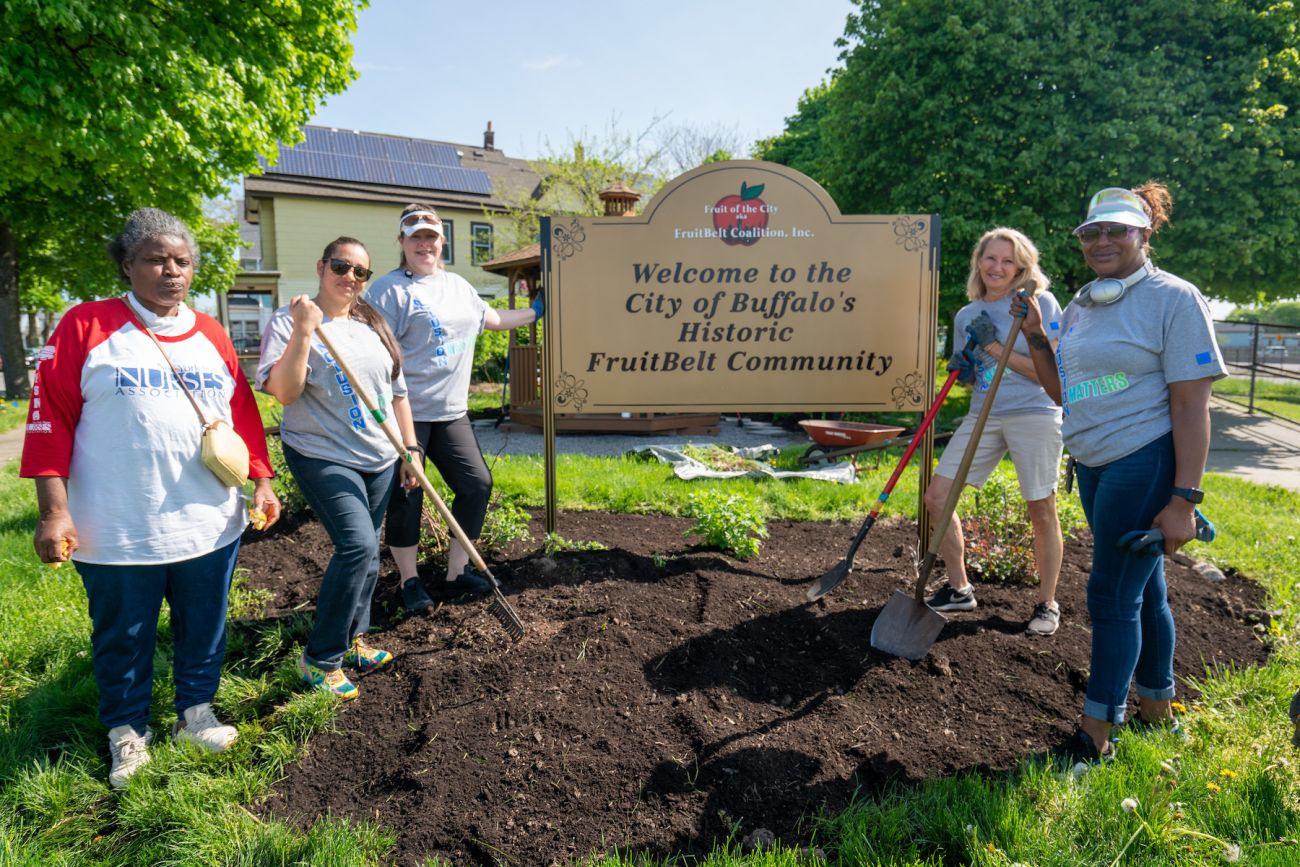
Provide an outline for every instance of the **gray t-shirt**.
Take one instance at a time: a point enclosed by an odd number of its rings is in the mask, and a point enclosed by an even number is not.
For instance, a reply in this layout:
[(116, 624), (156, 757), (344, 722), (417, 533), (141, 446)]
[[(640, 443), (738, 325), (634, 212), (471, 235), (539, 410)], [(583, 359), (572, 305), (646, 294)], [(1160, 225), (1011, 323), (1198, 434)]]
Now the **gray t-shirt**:
[[(1057, 405), (1037, 382), (1015, 371), (1009, 365), (1005, 370), (989, 416), (1004, 416), (1029, 413), (1040, 414), (1055, 414), (1058, 410)], [(1000, 343), (1004, 344), (1013, 322), (1010, 312), (1011, 296), (992, 301), (979, 299), (958, 310), (954, 322), (954, 344), (962, 347), (968, 339), (965, 329), (983, 312), (987, 312), (995, 325)], [(975, 415), (980, 412), (999, 360), (981, 348), (975, 353), (979, 362), (976, 378), (976, 387), (972, 389), (969, 413)], [(1048, 292), (1042, 292), (1037, 296), (1048, 339), (1058, 340), (1060, 332), (1061, 309), (1055, 298)], [(1027, 356), (1029, 352), (1027, 343), (1022, 333), (1016, 337), (1015, 351)]]
[(440, 269), (427, 277), (416, 277), (401, 269), (395, 269), (376, 281), (366, 293), (366, 300), (380, 312), (397, 336), (403, 356), (413, 419), (420, 422), (448, 421), (466, 414), (475, 343), (483, 327), (487, 306), (469, 283), (459, 276)]
[[(307, 382), (302, 394), (284, 409), (280, 430), (282, 441), (305, 456), (336, 463), (364, 472), (379, 472), (397, 460), (397, 452), (352, 387), (343, 371), (318, 338), (313, 337), (308, 358)], [(393, 397), (407, 394), (402, 374), (392, 379), (392, 358), (377, 334), (362, 322), (350, 319), (326, 319), (321, 325), (361, 385), (385, 413), (390, 415)], [(263, 391), (270, 370), (283, 355), (294, 328), (288, 306), (276, 310), (264, 331), (256, 380), (257, 387)]]
[(1130, 454), (1172, 430), (1168, 385), (1172, 382), (1226, 377), (1226, 369), (1216, 339), (1208, 306), (1196, 286), (1159, 269), (1133, 286), (1115, 304), (1084, 307), (1072, 302), (1065, 310), (1056, 356), (1062, 387), (1064, 442), (1073, 456), (1087, 467), (1102, 466)]

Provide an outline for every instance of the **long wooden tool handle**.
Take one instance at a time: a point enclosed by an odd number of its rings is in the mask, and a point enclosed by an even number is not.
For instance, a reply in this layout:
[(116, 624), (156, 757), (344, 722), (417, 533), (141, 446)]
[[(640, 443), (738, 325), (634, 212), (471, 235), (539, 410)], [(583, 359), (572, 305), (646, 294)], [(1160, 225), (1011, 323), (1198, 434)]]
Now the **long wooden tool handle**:
[(455, 538), (459, 541), (477, 570), (491, 576), (489, 569), (425, 474), (422, 459), (417, 461), (413, 458), (400, 437), (389, 425), (386, 414), (378, 407), (325, 333), (323, 327), (317, 326), (316, 333), (348, 380), (354, 390), (399, 454), (410, 463), (423, 490), (430, 499)]
[(918, 575), (914, 595), (917, 602), (923, 605), (925, 588), (932, 567), (964, 486), (967, 475), (997, 392), (1004, 371), (1014, 350), (1014, 343), (1020, 332), (1024, 317), (1020, 316), (1014, 319), (975, 425), (949, 492)]

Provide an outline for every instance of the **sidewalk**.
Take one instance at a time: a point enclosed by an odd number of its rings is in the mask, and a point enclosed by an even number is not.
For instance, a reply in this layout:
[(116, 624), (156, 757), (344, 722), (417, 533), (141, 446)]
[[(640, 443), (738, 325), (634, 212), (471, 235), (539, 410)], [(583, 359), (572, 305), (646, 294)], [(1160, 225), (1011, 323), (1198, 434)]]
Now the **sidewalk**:
[[(1219, 400), (1211, 400), (1212, 439), (1206, 470), (1237, 476), (1256, 483), (1278, 485), (1300, 493), (1300, 426), (1287, 424), (1263, 415), (1251, 416), (1235, 405)], [(564, 436), (556, 443), (559, 452), (576, 451), (597, 454), (620, 454), (627, 450), (671, 441), (728, 442), (734, 445), (753, 445), (768, 442), (778, 445), (807, 441), (805, 436), (750, 422), (740, 429), (731, 421), (724, 420), (722, 435), (713, 438), (670, 436), (664, 437)], [(489, 422), (475, 427), (485, 453), (520, 453), (541, 454), (541, 434), (517, 433), (506, 435), (494, 430)], [(0, 465), (21, 455), (23, 432), (22, 428), (0, 434)]]
[(1251, 415), (1235, 404), (1216, 399), (1210, 402), (1212, 436), (1206, 471), (1230, 474), (1256, 483), (1277, 485), (1300, 493), (1300, 426), (1279, 421), (1263, 414)]

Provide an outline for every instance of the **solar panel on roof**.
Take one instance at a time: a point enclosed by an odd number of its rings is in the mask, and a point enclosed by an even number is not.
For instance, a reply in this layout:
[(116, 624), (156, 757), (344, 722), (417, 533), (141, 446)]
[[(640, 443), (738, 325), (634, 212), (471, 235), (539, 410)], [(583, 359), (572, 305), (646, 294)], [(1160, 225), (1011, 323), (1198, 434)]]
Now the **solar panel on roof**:
[(491, 181), (483, 170), (462, 168), (456, 148), (447, 144), (372, 134), (305, 126), (303, 142), (292, 147), (280, 146), (279, 161), (269, 169), (266, 160), (260, 160), (265, 172), (375, 184), (394, 185), (484, 195), (491, 194)]

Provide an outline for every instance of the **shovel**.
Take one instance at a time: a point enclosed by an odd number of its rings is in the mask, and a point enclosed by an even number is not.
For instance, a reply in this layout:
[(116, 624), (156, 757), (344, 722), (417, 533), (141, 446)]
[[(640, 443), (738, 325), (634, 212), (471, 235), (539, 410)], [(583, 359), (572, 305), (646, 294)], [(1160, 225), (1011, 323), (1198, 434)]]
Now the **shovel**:
[(423, 490), (433, 504), (452, 534), (468, 553), (471, 561), (476, 569), (487, 577), (492, 587), (493, 598), (488, 607), (489, 613), (498, 620), (514, 642), (518, 642), (525, 633), (522, 621), (501, 592), (497, 581), (481, 557), (426, 476), (421, 461), (414, 460), (400, 437), (387, 422), (386, 414), (380, 409), (352, 371), (325, 333), (323, 327), (317, 327), (316, 333), (348, 380), (357, 395), (377, 422), (385, 435), (397, 450), (411, 465)]
[(890, 654), (912, 660), (919, 660), (926, 655), (947, 621), (943, 615), (926, 605), (924, 594), (939, 548), (955, 509), (1004, 371), (1023, 323), (1023, 317), (1015, 317), (983, 404), (926, 553), (919, 569), (913, 595), (896, 590), (875, 621), (870, 638), (871, 646)]
[[(847, 578), (852, 568), (856, 552), (887, 502), (896, 483), (907, 466), (957, 378), (959, 371), (951, 371), (935, 400), (927, 412), (900, 461), (881, 493), (875, 506), (864, 521), (852, 542), (845, 557), (835, 566), (829, 570), (806, 591), (807, 601), (816, 601), (829, 593)], [(977, 347), (976, 341), (971, 337), (965, 348), (973, 351)]]

